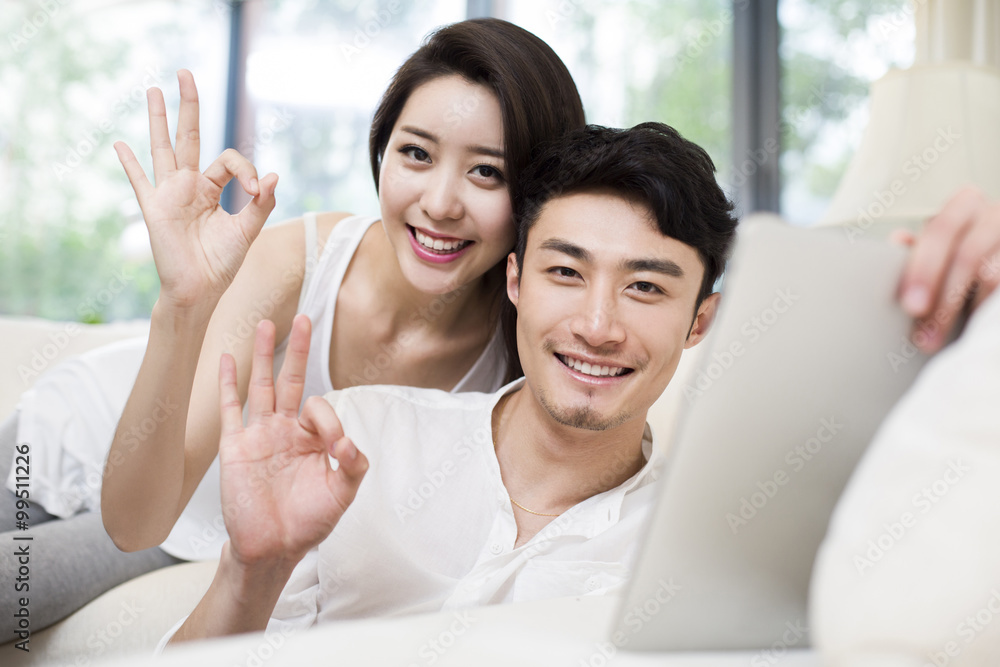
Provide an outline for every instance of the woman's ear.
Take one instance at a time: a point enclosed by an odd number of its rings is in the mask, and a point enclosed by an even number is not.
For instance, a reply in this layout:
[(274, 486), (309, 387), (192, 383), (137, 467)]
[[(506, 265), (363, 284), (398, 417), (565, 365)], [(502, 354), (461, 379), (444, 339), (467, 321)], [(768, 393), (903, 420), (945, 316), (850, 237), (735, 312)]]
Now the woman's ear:
[(683, 349), (689, 349), (705, 338), (716, 315), (721, 296), (719, 293), (713, 293), (704, 299), (700, 305)]
[(506, 267), (507, 291), (507, 295), (511, 302), (516, 308), (518, 304), (519, 292), (519, 275), (515, 253), (511, 252), (508, 256), (507, 269)]

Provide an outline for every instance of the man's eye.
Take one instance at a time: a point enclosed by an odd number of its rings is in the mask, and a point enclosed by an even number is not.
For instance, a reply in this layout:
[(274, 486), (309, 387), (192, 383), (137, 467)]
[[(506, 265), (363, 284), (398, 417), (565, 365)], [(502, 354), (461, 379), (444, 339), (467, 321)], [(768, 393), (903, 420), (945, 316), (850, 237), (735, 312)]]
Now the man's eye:
[(567, 267), (554, 267), (551, 271), (556, 275), (560, 277), (564, 277), (569, 278), (575, 277), (579, 274), (576, 271)]
[(644, 293), (653, 294), (663, 292), (657, 286), (651, 283), (643, 281), (639, 281), (633, 285), (636, 290)]
[(400, 149), (401, 153), (421, 162), (425, 162), (429, 160), (429, 154), (423, 149), (417, 146), (408, 145)]

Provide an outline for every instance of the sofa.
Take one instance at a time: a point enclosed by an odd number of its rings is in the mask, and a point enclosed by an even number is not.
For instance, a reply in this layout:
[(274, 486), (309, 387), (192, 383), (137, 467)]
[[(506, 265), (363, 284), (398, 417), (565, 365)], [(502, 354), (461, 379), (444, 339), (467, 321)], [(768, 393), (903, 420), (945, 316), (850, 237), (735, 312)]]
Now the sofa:
[[(180, 619), (191, 611), (210, 583), (215, 571), (215, 561), (178, 564), (141, 576), (105, 593), (62, 621), (46, 629), (30, 634), (29, 652), (17, 650), (12, 642), (0, 645), (0, 663), (12, 667), (35, 665), (84, 665), (115, 658), (128, 659), (151, 653), (162, 636)], [(99, 346), (148, 333), (148, 321), (142, 320), (93, 325), (45, 320), (38, 318), (2, 316), (0, 322), (0, 420), (17, 407), (19, 396), (44, 373), (64, 360)], [(649, 419), (658, 431), (670, 428), (681, 404), (680, 382), (674, 382), (651, 411)], [(698, 347), (683, 356), (676, 378), (680, 380), (695, 366)]]
[[(139, 653), (149, 653), (166, 631), (191, 610), (209, 585), (215, 570), (215, 562), (179, 564), (129, 581), (104, 594), (64, 620), (46, 629), (31, 634), (27, 652), (16, 649), (12, 641), (0, 646), (0, 664), (11, 667), (33, 665), (88, 665), (100, 659)], [(21, 393), (31, 387), (41, 374), (68, 358), (104, 344), (147, 334), (149, 322), (143, 320), (94, 325), (20, 317), (0, 317), (0, 419), (5, 418), (16, 406)]]

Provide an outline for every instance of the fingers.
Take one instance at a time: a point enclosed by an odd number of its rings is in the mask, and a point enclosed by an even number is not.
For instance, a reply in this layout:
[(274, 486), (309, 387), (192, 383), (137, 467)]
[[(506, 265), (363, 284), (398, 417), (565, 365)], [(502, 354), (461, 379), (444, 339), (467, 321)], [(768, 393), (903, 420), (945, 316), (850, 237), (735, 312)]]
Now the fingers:
[(899, 228), (892, 230), (889, 235), (890, 242), (906, 247), (912, 247), (916, 241), (916, 235), (912, 232), (906, 229)]
[(162, 92), (159, 88), (153, 87), (147, 91), (151, 151), (155, 182), (159, 184), (166, 175), (176, 170), (175, 156), (170, 140), (164, 100)]
[(230, 148), (225, 150), (204, 172), (205, 176), (211, 180), (217, 187), (223, 188), (235, 176), (246, 192), (253, 196), (257, 196), (260, 191), (256, 169), (250, 161), (236, 150)]
[(284, 359), (277, 383), (275, 409), (279, 413), (289, 417), (294, 417), (298, 415), (304, 389), (305, 380), (311, 333), (311, 323), (308, 316), (300, 314), (294, 318)]
[(119, 141), (114, 143), (114, 148), (124, 169), (138, 201), (142, 205), (148, 191), (152, 187), (147, 178), (143, 169), (134, 155), (133, 151), (123, 142)]
[(250, 382), (248, 392), (248, 423), (259, 421), (273, 414), (275, 406), (275, 392), (273, 374), (273, 364), (275, 329), (274, 324), (266, 319), (259, 322), (256, 328)]
[(219, 382), (220, 400), (221, 435), (226, 436), (241, 432), (243, 426), (242, 407), (237, 386), (236, 364), (232, 356), (228, 354), (223, 354), (220, 360)]
[(257, 237), (276, 203), (274, 193), (278, 179), (277, 175), (272, 173), (259, 180), (259, 192), (244, 208), (236, 217), (245, 237), (251, 242)]
[[(975, 298), (977, 302), (984, 298), (983, 292), (991, 290), (994, 285), (982, 282), (982, 277), (989, 274), (984, 268), (988, 266), (990, 254), (997, 252), (1000, 241), (1000, 211), (990, 215), (990, 208), (984, 207), (976, 213), (968, 230), (958, 242), (945, 274), (943, 287), (934, 306), (933, 312), (917, 323), (929, 334), (925, 350), (932, 351), (937, 350), (943, 345), (961, 313)], [(931, 322), (935, 322), (938, 326), (934, 327)]]
[(199, 170), (200, 141), (199, 124), (199, 106), (198, 95), (193, 76), (190, 71), (182, 69), (178, 73), (178, 79), (180, 91), (180, 102), (176, 140), (176, 165), (178, 169)]
[(913, 317), (920, 318), (928, 316), (940, 298), (945, 286), (947, 273), (958, 245), (975, 216), (976, 210), (983, 205), (982, 194), (973, 189), (966, 189), (950, 200), (938, 215), (929, 220), (916, 242), (900, 283), (900, 294), (904, 309)]
[(300, 416), (299, 421), (303, 428), (312, 433), (319, 435), (328, 451), (332, 454), (336, 442), (344, 437), (343, 427), (333, 407), (322, 396), (312, 396), (307, 400)]

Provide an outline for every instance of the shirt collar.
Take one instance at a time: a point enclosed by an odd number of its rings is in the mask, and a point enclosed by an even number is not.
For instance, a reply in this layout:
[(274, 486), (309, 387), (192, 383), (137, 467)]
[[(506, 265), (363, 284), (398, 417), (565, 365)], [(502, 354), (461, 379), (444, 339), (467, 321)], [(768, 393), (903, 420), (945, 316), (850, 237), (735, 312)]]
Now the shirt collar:
[[(568, 510), (561, 517), (572, 516), (572, 523), (580, 522), (580, 531), (588, 537), (592, 537), (606, 530), (620, 521), (623, 502), (629, 494), (657, 480), (662, 469), (663, 455), (659, 447), (654, 447), (652, 430), (647, 422), (644, 426), (641, 447), (646, 462), (638, 472), (618, 486), (590, 497)], [(526, 378), (520, 377), (497, 390), (490, 403), (489, 418), (491, 423), (493, 411), (500, 399), (523, 386)], [(496, 461), (495, 450), (493, 458)]]

